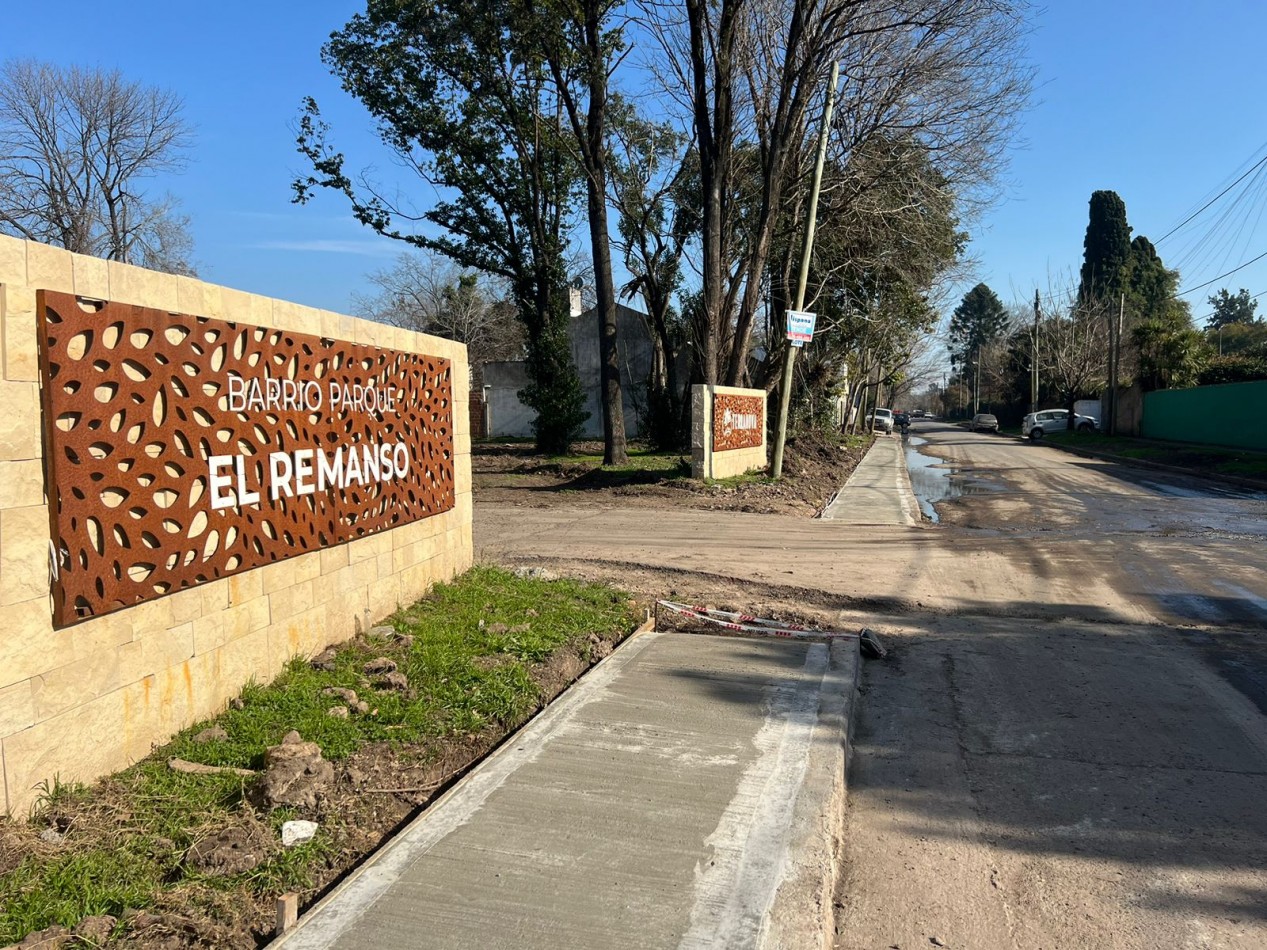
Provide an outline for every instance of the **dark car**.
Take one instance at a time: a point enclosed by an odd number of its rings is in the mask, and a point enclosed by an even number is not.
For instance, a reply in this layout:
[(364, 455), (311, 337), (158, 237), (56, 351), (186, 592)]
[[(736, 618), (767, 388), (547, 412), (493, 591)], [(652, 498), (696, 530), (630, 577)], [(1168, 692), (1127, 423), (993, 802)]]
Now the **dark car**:
[(975, 432), (980, 431), (998, 432), (999, 428), (999, 424), (997, 419), (994, 415), (986, 413), (977, 413), (971, 421), (970, 426), (971, 431)]
[(905, 412), (897, 412), (894, 416), (894, 425), (900, 427), (906, 427), (910, 425), (910, 415)]

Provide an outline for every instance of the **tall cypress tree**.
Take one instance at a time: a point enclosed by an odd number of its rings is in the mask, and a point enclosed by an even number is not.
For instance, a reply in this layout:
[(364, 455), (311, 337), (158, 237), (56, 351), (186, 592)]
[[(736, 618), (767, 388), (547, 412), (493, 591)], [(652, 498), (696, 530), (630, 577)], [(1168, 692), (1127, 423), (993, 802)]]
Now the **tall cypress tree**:
[(1078, 300), (1085, 307), (1097, 302), (1116, 299), (1126, 288), (1129, 280), (1131, 260), (1131, 229), (1127, 222), (1126, 209), (1123, 200), (1114, 191), (1098, 190), (1091, 195), (1088, 227), (1084, 241), (1084, 262), (1082, 266)]

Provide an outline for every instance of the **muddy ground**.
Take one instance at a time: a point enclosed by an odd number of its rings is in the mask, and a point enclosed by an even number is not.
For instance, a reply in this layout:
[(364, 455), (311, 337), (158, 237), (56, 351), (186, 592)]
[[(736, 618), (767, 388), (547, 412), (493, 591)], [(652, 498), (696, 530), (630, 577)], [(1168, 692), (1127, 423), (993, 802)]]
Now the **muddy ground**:
[(787, 441), (783, 479), (777, 483), (760, 476), (711, 482), (690, 478), (690, 454), (677, 457), (669, 455), (633, 456), (629, 465), (616, 470), (601, 467), (602, 443), (577, 442), (572, 458), (547, 458), (536, 453), (531, 445), (519, 443), (476, 443), (472, 450), (473, 485), (476, 501), (534, 507), (573, 506), (580, 504), (617, 505), (624, 507), (679, 507), (772, 514), (818, 515), (860, 461), (870, 442), (857, 437), (846, 444), (839, 439), (809, 433)]

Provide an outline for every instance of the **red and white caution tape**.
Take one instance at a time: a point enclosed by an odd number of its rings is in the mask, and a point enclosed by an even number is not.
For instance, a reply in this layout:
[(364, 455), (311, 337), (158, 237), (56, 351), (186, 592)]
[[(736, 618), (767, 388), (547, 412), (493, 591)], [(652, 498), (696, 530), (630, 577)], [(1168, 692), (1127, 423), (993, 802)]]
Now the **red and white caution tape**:
[(658, 599), (657, 604), (673, 612), (692, 617), (727, 629), (785, 638), (816, 638), (857, 639), (860, 634), (842, 632), (813, 630), (799, 625), (782, 623), (745, 614), (716, 610)]

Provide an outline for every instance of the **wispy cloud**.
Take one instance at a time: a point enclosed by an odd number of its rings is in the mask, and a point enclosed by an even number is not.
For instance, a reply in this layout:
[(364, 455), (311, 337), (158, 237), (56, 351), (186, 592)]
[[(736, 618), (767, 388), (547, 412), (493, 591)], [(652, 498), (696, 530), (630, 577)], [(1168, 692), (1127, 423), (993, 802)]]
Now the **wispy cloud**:
[(308, 239), (306, 240), (281, 240), (263, 241), (250, 245), (253, 249), (308, 253), (350, 254), (368, 256), (392, 256), (399, 253), (399, 248), (382, 242), (323, 239)]

